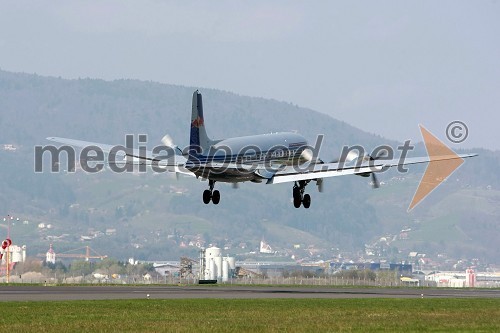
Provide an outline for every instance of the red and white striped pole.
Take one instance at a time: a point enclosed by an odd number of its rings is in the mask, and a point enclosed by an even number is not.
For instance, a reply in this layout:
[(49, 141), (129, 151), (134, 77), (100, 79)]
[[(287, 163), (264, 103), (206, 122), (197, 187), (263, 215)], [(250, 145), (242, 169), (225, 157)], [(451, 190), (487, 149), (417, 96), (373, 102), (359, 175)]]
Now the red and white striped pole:
[[(3, 220), (8, 223), (7, 233), (7, 237), (2, 243), (0, 254), (0, 261), (2, 258), (4, 253), (6, 253), (6, 272), (7, 278), (6, 282), (9, 283), (10, 281), (10, 246), (12, 245), (12, 241), (10, 237), (10, 230), (11, 222), (14, 218), (13, 216), (7, 215)], [(16, 219), (19, 221), (19, 218)]]

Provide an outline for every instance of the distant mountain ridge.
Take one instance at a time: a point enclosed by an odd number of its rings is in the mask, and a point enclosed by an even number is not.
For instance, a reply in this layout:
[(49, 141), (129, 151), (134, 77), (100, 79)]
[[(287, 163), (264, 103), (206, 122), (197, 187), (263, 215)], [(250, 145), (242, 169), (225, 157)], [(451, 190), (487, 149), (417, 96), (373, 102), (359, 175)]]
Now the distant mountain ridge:
[[(134, 80), (118, 80), (110, 82), (94, 79), (69, 80), (0, 71), (0, 95), (3, 114), (0, 124), (6, 128), (0, 135), (0, 141), (14, 138), (21, 143), (40, 143), (40, 139), (49, 136), (68, 136), (97, 141), (104, 140), (115, 142), (122, 139), (125, 133), (145, 133), (159, 140), (167, 131), (177, 142), (187, 144), (192, 92), (198, 88), (192, 87), (185, 87)], [(295, 130), (313, 140), (316, 134), (325, 134), (325, 138), (332, 146), (340, 147), (344, 144), (379, 144), (387, 141), (378, 136), (369, 134), (321, 113), (282, 102), (260, 98), (248, 97), (211, 89), (200, 89), (203, 95), (207, 129), (212, 137), (226, 137)], [(23, 126), (15, 128), (7, 125), (22, 122)], [(21, 104), (19, 98), (23, 99)]]

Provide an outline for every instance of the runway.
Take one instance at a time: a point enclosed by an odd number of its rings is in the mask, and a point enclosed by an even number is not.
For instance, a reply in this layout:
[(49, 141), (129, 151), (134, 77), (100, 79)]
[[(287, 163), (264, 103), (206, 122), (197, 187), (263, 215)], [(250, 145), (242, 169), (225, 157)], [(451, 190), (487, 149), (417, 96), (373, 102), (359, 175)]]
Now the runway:
[(148, 294), (150, 299), (201, 299), (205, 298), (230, 299), (261, 299), (284, 298), (322, 298), (326, 299), (357, 298), (494, 298), (500, 298), (500, 290), (480, 289), (432, 289), (410, 288), (339, 288), (317, 287), (290, 287), (230, 286), (116, 286), (5, 286), (0, 286), (0, 301), (18, 301), (97, 300), (132, 299), (146, 299)]

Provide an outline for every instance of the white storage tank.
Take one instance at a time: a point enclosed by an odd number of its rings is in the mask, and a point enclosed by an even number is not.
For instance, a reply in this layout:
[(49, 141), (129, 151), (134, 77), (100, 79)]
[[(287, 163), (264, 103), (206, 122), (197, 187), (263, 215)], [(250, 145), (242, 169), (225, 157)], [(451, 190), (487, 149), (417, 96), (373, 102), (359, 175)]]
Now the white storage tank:
[(222, 263), (223, 261), (221, 256), (219, 256), (214, 258), (216, 269), (217, 275), (216, 277), (218, 280), (222, 278)]
[(229, 265), (229, 269), (231, 270), (235, 270), (236, 268), (235, 261), (235, 257), (227, 257), (227, 261)]
[(222, 280), (223, 282), (227, 282), (229, 278), (229, 265), (228, 258), (223, 258), (222, 267)]
[(206, 279), (215, 280), (220, 279), (222, 274), (222, 264), (221, 249), (217, 247), (213, 246), (206, 249), (205, 252), (205, 258), (207, 265), (207, 270)]
[(200, 279), (205, 280), (209, 280), (228, 281), (229, 277), (233, 276), (236, 262), (234, 257), (222, 257), (221, 249), (214, 246), (200, 251), (200, 264), (201, 270)]
[(220, 257), (221, 255), (221, 249), (217, 247), (210, 247), (205, 250), (205, 256), (207, 259), (210, 258)]
[(208, 260), (207, 258), (209, 270), (209, 280), (216, 280), (217, 278), (217, 271), (216, 264), (214, 258), (209, 258)]

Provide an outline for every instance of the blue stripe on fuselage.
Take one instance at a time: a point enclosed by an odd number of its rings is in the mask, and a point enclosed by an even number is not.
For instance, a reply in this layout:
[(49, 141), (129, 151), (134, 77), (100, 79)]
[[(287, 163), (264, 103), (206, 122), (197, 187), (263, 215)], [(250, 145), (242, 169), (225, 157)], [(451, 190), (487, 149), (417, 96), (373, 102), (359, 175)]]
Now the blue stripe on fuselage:
[(266, 151), (258, 154), (235, 154), (227, 156), (225, 155), (210, 155), (206, 156), (199, 154), (190, 154), (190, 161), (196, 164), (204, 164), (212, 162), (223, 163), (238, 163), (248, 164), (256, 162), (283, 161), (291, 160), (297, 158), (301, 156), (302, 151), (298, 149), (283, 149)]

